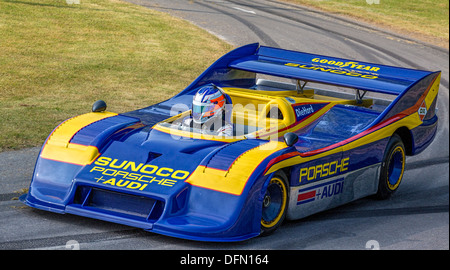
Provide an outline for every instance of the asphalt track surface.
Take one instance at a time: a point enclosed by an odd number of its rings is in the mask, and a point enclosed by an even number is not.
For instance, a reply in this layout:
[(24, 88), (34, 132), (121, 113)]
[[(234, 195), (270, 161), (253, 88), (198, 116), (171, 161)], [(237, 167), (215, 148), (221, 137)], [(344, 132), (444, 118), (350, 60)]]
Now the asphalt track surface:
[(382, 249), (449, 249), (449, 88), (449, 72), (448, 51), (347, 19), (339, 18), (299, 6), (264, 0), (243, 1), (127, 0), (133, 3), (165, 12), (192, 22), (236, 46), (257, 42), (264, 45), (396, 66), (442, 71), (438, 103), (439, 129), (433, 144), (420, 155), (408, 158), (403, 181), (396, 194), (390, 200), (380, 201), (367, 198), (300, 220), (287, 222), (273, 235), (236, 243), (207, 243), (183, 240), (154, 234), (130, 227), (71, 215), (61, 215), (34, 209), (23, 205), (16, 198), (28, 187), (39, 148), (32, 148), (19, 151), (0, 153), (0, 249), (179, 249), (225, 249), (229, 250), (256, 249), (324, 249), (328, 250), (377, 248)]

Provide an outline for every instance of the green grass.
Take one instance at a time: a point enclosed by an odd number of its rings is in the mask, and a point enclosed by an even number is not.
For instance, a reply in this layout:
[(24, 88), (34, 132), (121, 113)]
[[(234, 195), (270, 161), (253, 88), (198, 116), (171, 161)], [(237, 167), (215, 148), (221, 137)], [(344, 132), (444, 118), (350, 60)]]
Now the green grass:
[[(0, 0), (0, 151), (40, 145), (55, 126), (65, 119), (89, 111), (93, 102), (100, 98), (107, 102), (109, 111), (120, 113), (144, 107), (171, 97), (183, 89), (216, 59), (233, 47), (193, 25), (165, 14), (117, 0), (82, 0), (80, 5), (68, 5), (65, 0)], [(285, 0), (316, 7), (334, 13), (347, 15), (399, 31), (447, 48), (449, 37), (449, 0), (380, 0), (380, 4), (369, 5), (365, 0)]]
[(412, 36), (414, 38), (446, 48), (449, 48), (449, 0), (443, 0), (364, 0), (284, 0), (287, 1), (310, 6), (318, 8), (328, 12), (349, 16), (370, 23), (375, 24), (401, 34)]
[(102, 99), (107, 102), (109, 111), (120, 113), (144, 107), (169, 98), (183, 89), (216, 59), (232, 48), (232, 46), (185, 21), (139, 6), (116, 0), (82, 0), (80, 5), (68, 5), (65, 0), (0, 0), (0, 151), (41, 145), (46, 137), (57, 124), (70, 117), (90, 111), (92, 104), (95, 100)]

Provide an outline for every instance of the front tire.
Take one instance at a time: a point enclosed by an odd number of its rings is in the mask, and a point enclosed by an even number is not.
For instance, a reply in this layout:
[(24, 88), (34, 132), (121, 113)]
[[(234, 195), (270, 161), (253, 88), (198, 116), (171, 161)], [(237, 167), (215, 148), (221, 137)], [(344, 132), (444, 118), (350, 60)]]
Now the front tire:
[(262, 211), (261, 226), (261, 235), (268, 235), (272, 233), (281, 225), (285, 218), (286, 214), (287, 207), (289, 199), (289, 187), (286, 175), (281, 171), (274, 174), (269, 183), (263, 199)]
[(380, 172), (379, 184), (378, 189), (376, 196), (379, 199), (386, 199), (390, 197), (398, 188), (401, 182), (404, 172), (405, 164), (406, 160), (405, 149), (404, 145), (399, 135), (394, 134), (389, 141), (383, 158), (382, 166)]

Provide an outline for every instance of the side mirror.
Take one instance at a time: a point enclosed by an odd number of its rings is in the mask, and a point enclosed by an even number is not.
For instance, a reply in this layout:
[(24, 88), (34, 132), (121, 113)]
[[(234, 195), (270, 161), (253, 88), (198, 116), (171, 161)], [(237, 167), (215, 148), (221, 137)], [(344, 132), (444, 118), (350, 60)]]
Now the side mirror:
[(105, 102), (106, 101), (101, 100), (97, 100), (96, 103), (95, 101), (92, 107), (92, 112), (102, 112), (106, 110), (107, 106)]
[(298, 135), (294, 134), (296, 133), (289, 132), (285, 134), (284, 135), (284, 142), (285, 142), (287, 146), (291, 147), (292, 146), (296, 143), (297, 143), (298, 139)]

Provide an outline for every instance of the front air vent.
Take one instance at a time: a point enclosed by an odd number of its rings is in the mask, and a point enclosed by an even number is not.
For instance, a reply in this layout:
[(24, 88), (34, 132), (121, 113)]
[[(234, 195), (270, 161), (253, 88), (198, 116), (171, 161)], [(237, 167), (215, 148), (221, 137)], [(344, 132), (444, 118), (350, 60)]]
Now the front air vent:
[(164, 206), (164, 201), (152, 198), (107, 190), (85, 186), (79, 186), (76, 191), (72, 206), (78, 207), (87, 210), (101, 212), (113, 215), (118, 215), (125, 218), (137, 219), (142, 221), (155, 222), (161, 216)]

